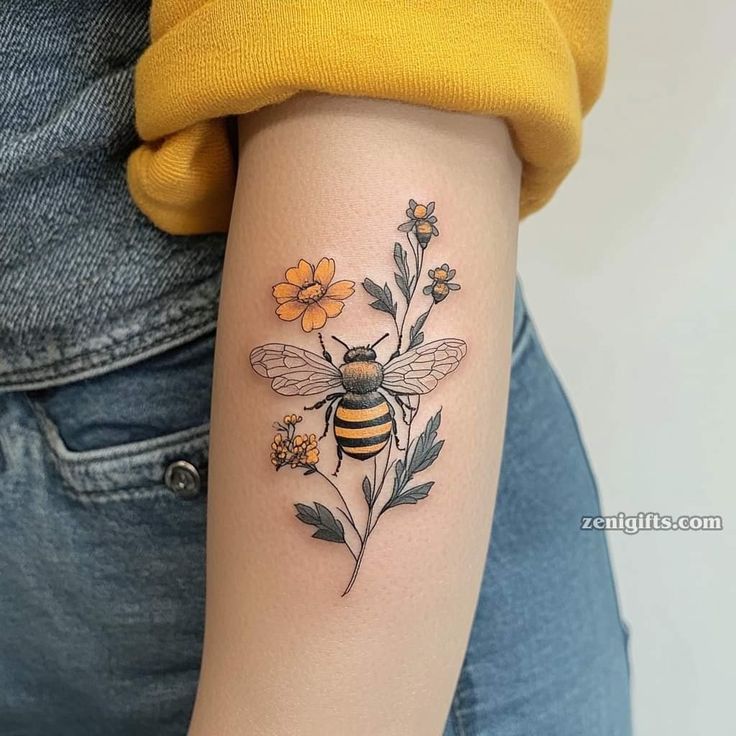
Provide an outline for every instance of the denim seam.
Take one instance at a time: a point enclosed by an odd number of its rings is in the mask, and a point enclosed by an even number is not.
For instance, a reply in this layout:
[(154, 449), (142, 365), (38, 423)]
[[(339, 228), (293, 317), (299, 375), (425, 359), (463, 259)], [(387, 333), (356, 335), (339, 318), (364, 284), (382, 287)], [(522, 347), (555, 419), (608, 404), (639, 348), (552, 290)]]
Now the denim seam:
[(525, 311), (517, 334), (512, 344), (511, 366), (515, 366), (517, 362), (530, 340), (532, 331), (531, 326), (531, 321)]
[[(41, 436), (49, 449), (51, 458), (62, 482), (63, 493), (79, 501), (100, 503), (119, 500), (129, 500), (171, 494), (170, 490), (163, 484), (163, 479), (142, 484), (115, 486), (109, 489), (83, 490), (77, 487), (76, 482), (87, 480), (94, 482), (94, 474), (84, 467), (93, 462), (118, 462), (132, 457), (131, 470), (144, 468), (151, 465), (153, 461), (147, 457), (136, 462), (136, 456), (158, 452), (165, 452), (167, 448), (174, 449), (183, 445), (190, 445), (206, 440), (205, 445), (195, 450), (208, 456), (209, 423), (171, 434), (140, 442), (117, 446), (110, 451), (105, 448), (81, 453), (74, 453), (66, 448), (55, 426), (40, 406), (29, 397), (23, 394), (37, 420)], [(206, 490), (208, 458), (199, 468), (202, 474), (203, 494)]]
[[(151, 490), (159, 488), (169, 490), (163, 484), (163, 480), (159, 481), (152, 481), (142, 484), (116, 486), (110, 489), (82, 490), (74, 487), (73, 483), (69, 482), (71, 489), (75, 495), (86, 498), (93, 498), (96, 496), (102, 496), (113, 495), (120, 492)], [(207, 478), (207, 465), (202, 464), (197, 467), (201, 474), (201, 482), (205, 487)]]
[[(459, 700), (460, 696), (457, 690), (453, 697), (451, 707), (451, 712), (458, 731), (458, 736), (467, 736), (467, 732), (465, 728), (462, 716), (461, 716)], [(459, 688), (459, 681), (458, 686)]]
[[(167, 324), (175, 325), (187, 322), (184, 328), (166, 334), (160, 337), (151, 339), (148, 334), (140, 334), (123, 338), (111, 337), (112, 345), (87, 353), (81, 353), (75, 357), (66, 356), (46, 365), (27, 370), (14, 370), (6, 372), (0, 372), (0, 380), (7, 381), (19, 377), (26, 383), (37, 382), (46, 378), (51, 374), (54, 379), (63, 378), (80, 372), (79, 361), (86, 361), (97, 363), (96, 368), (110, 355), (124, 345), (133, 348), (126, 352), (125, 359), (131, 359), (151, 348), (174, 341), (190, 334), (195, 330), (205, 327), (214, 331), (216, 327), (216, 321), (209, 313), (202, 318), (192, 319), (200, 316), (196, 311), (171, 321)], [(55, 367), (65, 365), (64, 370), (56, 371)], [(73, 361), (72, 366), (68, 365), (69, 360)]]
[[(142, 500), (157, 497), (176, 496), (168, 487), (164, 485), (163, 480), (145, 485), (124, 486), (111, 489), (95, 490), (81, 490), (75, 486), (73, 481), (64, 471), (61, 459), (52, 452), (52, 460), (61, 480), (62, 491), (66, 496), (82, 503), (104, 503), (131, 500)], [(206, 494), (206, 473), (202, 480), (202, 489), (194, 499), (187, 499), (189, 502)], [(204, 467), (199, 468), (204, 471)]]
[[(64, 479), (64, 494), (71, 498), (84, 504), (99, 504), (137, 500), (146, 500), (161, 497), (170, 497), (176, 500), (182, 500), (176, 494), (163, 485), (159, 486), (155, 485), (127, 488), (111, 491), (96, 491), (87, 492), (78, 490), (72, 487)], [(204, 490), (191, 499), (185, 499), (188, 503), (204, 496)]]
[[(164, 448), (172, 444), (182, 444), (193, 443), (207, 437), (210, 426), (209, 422), (148, 439), (101, 448), (83, 451), (75, 451), (67, 448), (55, 424), (38, 403), (26, 395), (26, 399), (42, 427), (50, 449), (68, 465), (85, 464), (92, 462), (116, 461), (128, 457), (135, 458)], [(139, 463), (145, 465), (147, 461), (143, 460)]]
[[(182, 314), (177, 317), (163, 317), (154, 321), (153, 326), (156, 326), (155, 322), (158, 321), (161, 327), (174, 326), (194, 317), (198, 317), (204, 312), (211, 312), (211, 309), (199, 307), (190, 310), (184, 305), (180, 307)], [(140, 341), (145, 339), (146, 334), (138, 334), (132, 338), (111, 336), (107, 338), (113, 344), (99, 350), (98, 352), (110, 350), (118, 345), (127, 343), (129, 340)], [(84, 350), (80, 350), (75, 357), (74, 351), (57, 360), (32, 370), (41, 370), (45, 368), (52, 367), (64, 363), (68, 360), (77, 358), (84, 354)], [(10, 374), (16, 371), (0, 371), (0, 377)], [(206, 319), (211, 320), (209, 313)], [(146, 328), (150, 329), (152, 325), (147, 325)]]

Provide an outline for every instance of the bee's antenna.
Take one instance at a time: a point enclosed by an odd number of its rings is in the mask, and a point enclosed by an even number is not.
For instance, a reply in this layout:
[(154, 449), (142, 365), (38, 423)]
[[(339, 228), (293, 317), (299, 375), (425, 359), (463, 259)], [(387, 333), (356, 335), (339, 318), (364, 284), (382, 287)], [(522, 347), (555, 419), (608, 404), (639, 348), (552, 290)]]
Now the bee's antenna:
[(384, 335), (371, 345), (368, 347), (373, 348), (382, 341), (389, 336), (390, 333), (385, 333)]
[(332, 338), (349, 350), (350, 348), (347, 344), (338, 338), (333, 335)]

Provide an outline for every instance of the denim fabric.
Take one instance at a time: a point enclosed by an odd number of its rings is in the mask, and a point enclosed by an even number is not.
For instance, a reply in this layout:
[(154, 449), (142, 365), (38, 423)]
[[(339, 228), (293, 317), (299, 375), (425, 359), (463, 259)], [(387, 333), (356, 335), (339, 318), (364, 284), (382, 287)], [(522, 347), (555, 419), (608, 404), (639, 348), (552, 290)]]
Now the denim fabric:
[(213, 330), (224, 243), (223, 236), (173, 237), (155, 228), (134, 206), (126, 188), (125, 161), (136, 143), (133, 108), (133, 65), (146, 45), (150, 0), (109, 0), (102, 2), (59, 0), (1, 0), (0, 17), (0, 390), (35, 388), (69, 382), (139, 360)]
[[(0, 394), (0, 673), (0, 732), (5, 736), (160, 736), (185, 735), (197, 681), (203, 627), (205, 499), (212, 336), (99, 377), (58, 388)], [(444, 736), (625, 736), (630, 733), (626, 642), (619, 616), (604, 535), (579, 530), (580, 515), (598, 513), (597, 493), (568, 403), (544, 356), (518, 296), (509, 413), (492, 542), (472, 635)], [(198, 468), (203, 484), (200, 494), (187, 499), (170, 490), (163, 480), (167, 466), (182, 459)]]
[(490, 548), (471, 638), (444, 736), (624, 736), (631, 733), (628, 656), (628, 630), (620, 619), (604, 534), (580, 530), (580, 516), (600, 514), (597, 490), (568, 400), (545, 356), (517, 290), (514, 347), (506, 434)]

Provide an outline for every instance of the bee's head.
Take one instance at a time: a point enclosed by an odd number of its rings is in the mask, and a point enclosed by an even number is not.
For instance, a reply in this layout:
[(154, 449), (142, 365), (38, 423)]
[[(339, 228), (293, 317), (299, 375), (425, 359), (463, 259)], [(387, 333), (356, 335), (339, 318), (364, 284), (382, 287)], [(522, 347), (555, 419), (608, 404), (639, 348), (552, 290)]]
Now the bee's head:
[(371, 362), (376, 360), (376, 354), (374, 347), (382, 340), (388, 337), (389, 333), (388, 332), (371, 345), (365, 346), (350, 347), (340, 339), (333, 336), (335, 340), (348, 349), (343, 358), (344, 363), (361, 362)]
[(349, 348), (345, 354), (343, 359), (345, 363), (375, 361), (376, 357), (376, 352), (371, 347), (367, 346), (366, 347), (358, 346), (360, 347)]

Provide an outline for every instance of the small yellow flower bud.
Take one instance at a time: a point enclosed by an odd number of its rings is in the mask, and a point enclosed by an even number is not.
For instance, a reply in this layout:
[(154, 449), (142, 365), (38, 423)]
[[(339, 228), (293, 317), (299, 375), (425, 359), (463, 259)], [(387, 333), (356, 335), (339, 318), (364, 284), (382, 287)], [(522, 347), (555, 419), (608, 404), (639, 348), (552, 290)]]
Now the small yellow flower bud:
[(448, 296), (449, 292), (449, 286), (445, 283), (439, 282), (435, 283), (432, 289), (432, 294), (435, 304), (443, 300)]
[(432, 224), (425, 220), (422, 220), (417, 223), (415, 230), (417, 240), (423, 248), (425, 248), (433, 235)]

